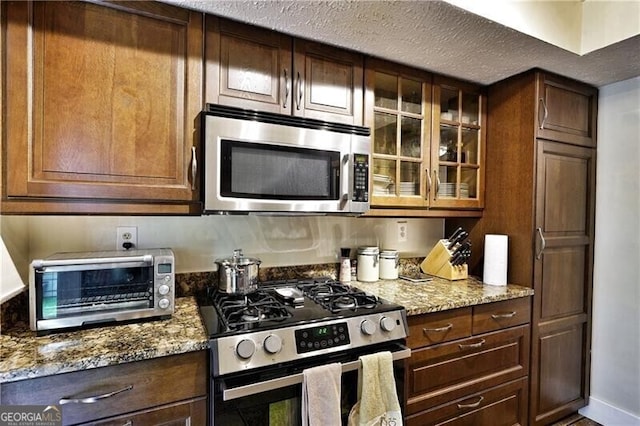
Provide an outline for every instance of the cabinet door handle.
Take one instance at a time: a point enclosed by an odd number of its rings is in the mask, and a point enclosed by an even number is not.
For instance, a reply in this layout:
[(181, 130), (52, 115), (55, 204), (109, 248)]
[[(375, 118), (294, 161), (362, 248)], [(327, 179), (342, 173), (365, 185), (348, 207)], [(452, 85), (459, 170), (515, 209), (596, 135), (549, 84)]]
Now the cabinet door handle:
[(430, 332), (445, 332), (451, 330), (453, 326), (451, 323), (448, 323), (448, 324), (442, 327), (434, 328), (423, 328), (423, 333), (426, 334)]
[(544, 128), (545, 123), (548, 116), (548, 110), (546, 104), (546, 102), (544, 98), (540, 98), (539, 100), (541, 105), (542, 105), (544, 114), (543, 115), (542, 121), (539, 124), (539, 129), (543, 130)]
[(303, 88), (301, 76), (299, 70), (297, 73), (297, 90), (298, 94), (297, 101), (296, 109), (300, 111), (300, 106), (302, 99), (303, 93), (302, 95), (303, 89)]
[(540, 247), (539, 251), (536, 254), (536, 259), (539, 260), (541, 259), (543, 252), (546, 246), (546, 241), (543, 235), (543, 233), (541, 227), (537, 227), (536, 229), (538, 237), (539, 237), (540, 241), (539, 247)]
[(439, 192), (440, 180), (437, 173), (437, 170), (434, 169), (433, 171), (435, 180), (435, 186), (434, 197), (434, 201), (438, 200), (437, 199), (438, 193)]
[(460, 350), (471, 349), (475, 349), (479, 348), (486, 342), (485, 339), (481, 339), (479, 342), (468, 344), (460, 344), (458, 345)]
[(133, 389), (133, 384), (126, 387), (112, 392), (99, 395), (82, 398), (67, 398), (67, 397), (59, 399), (59, 405), (62, 405), (72, 403), (76, 404), (74, 403), (90, 404), (98, 402), (100, 400), (112, 397), (116, 395)]
[(494, 319), (498, 319), (511, 318), (515, 316), (517, 312), (516, 311), (512, 311), (510, 312), (493, 314), (490, 316)]
[(196, 189), (196, 182), (197, 170), (198, 166), (196, 152), (196, 147), (192, 146), (191, 150), (192, 150), (191, 172), (192, 177), (191, 188), (192, 191)]
[(426, 168), (427, 187), (426, 190), (426, 198), (428, 199), (431, 188), (432, 182), (429, 168)]
[(466, 404), (457, 404), (458, 409), (461, 409), (474, 408), (478, 407), (484, 399), (484, 397), (483, 396), (479, 396), (478, 400), (472, 403)]
[(285, 85), (285, 93), (283, 105), (283, 108), (287, 108), (287, 103), (290, 92), (290, 83), (288, 77), (287, 70), (285, 67), (283, 70)]

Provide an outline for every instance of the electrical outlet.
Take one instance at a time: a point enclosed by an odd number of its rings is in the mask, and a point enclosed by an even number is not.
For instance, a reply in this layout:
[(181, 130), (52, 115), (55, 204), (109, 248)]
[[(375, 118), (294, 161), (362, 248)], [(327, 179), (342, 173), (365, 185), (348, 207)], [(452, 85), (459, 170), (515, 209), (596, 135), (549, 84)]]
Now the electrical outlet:
[(137, 248), (137, 227), (117, 227), (116, 246), (116, 250), (127, 250)]
[(398, 242), (406, 242), (408, 237), (408, 229), (407, 222), (401, 221), (397, 223), (397, 238)]

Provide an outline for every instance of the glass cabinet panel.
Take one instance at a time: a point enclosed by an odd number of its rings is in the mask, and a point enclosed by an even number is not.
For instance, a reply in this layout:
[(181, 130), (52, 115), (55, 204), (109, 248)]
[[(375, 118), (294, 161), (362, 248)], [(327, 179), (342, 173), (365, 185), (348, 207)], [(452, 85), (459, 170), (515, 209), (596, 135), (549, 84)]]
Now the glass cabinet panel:
[(375, 60), (370, 62), (381, 66), (373, 66), (368, 69), (366, 74), (368, 122), (371, 127), (373, 144), (372, 160), (373, 168), (372, 185), (373, 189), (371, 202), (372, 206), (387, 207), (425, 207), (429, 204), (428, 190), (430, 145), (431, 97), (430, 75), (422, 72), (413, 73), (410, 69)]
[(436, 190), (431, 202), (431, 207), (456, 208), (483, 208), (482, 189), (484, 145), (483, 140), (483, 104), (486, 100), (478, 88), (469, 84), (456, 82), (443, 78), (441, 82), (437, 77), (434, 86), (434, 129), (432, 155), (432, 161)]

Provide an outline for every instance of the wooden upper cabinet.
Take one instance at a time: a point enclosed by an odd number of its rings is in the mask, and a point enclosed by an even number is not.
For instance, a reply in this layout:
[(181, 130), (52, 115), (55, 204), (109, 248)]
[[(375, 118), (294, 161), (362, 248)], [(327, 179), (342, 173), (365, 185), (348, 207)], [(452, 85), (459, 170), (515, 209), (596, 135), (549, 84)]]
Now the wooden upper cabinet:
[(365, 76), (366, 92), (365, 96), (366, 114), (365, 124), (372, 129), (372, 149), (373, 171), (371, 180), (372, 194), (371, 206), (376, 207), (427, 208), (429, 204), (430, 180), (429, 166), (431, 121), (431, 74), (375, 59), (368, 59)]
[(537, 123), (537, 137), (541, 138), (590, 147), (596, 147), (597, 89), (568, 79), (538, 71), (536, 80), (538, 96)]
[[(5, 160), (6, 186), (4, 199), (10, 201), (38, 198), (140, 202), (182, 204), (182, 208), (168, 208), (170, 213), (187, 212), (198, 199), (194, 162), (199, 149), (196, 131), (197, 116), (202, 107), (202, 15), (187, 10), (152, 2), (124, 2), (95, 4), (76, 2), (7, 2), (6, 7), (6, 34), (3, 51), (6, 68), (5, 122), (6, 132), (3, 142), (7, 153)], [(97, 208), (90, 211), (97, 213), (104, 212)]]
[(363, 56), (357, 53), (294, 38), (276, 32), (207, 15), (206, 22), (205, 47), (206, 66), (205, 71), (205, 102), (351, 124), (362, 125), (363, 115)]
[(484, 207), (484, 189), (486, 133), (486, 96), (480, 87), (436, 75), (433, 86), (433, 124), (431, 144), (431, 161), (432, 179), (434, 188), (431, 192), (430, 207), (435, 208), (479, 209)]

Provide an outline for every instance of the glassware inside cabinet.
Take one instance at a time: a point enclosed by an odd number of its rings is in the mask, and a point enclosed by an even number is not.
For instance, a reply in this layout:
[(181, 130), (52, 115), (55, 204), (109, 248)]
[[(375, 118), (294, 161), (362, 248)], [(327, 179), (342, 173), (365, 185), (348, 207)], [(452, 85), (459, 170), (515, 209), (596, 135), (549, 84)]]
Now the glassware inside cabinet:
[(462, 128), (461, 135), (462, 140), (461, 143), (461, 163), (476, 165), (478, 165), (478, 158), (479, 136), (479, 130), (477, 129)]
[(458, 120), (459, 105), (458, 104), (459, 99), (457, 90), (449, 89), (442, 87), (440, 94), (440, 117), (441, 121), (457, 122)]
[(472, 167), (465, 167), (461, 167), (460, 192), (459, 197), (462, 199), (478, 199), (478, 193), (477, 189), (478, 185), (478, 177), (479, 169)]
[(393, 75), (385, 74), (387, 73), (375, 72), (375, 81), (376, 81), (374, 93), (375, 93), (375, 107), (397, 110), (398, 108), (398, 77)]
[(400, 178), (400, 182), (397, 189), (400, 196), (413, 196), (421, 194), (419, 185), (420, 177), (420, 162), (415, 162), (401, 161)]
[(463, 93), (462, 98), (462, 112), (460, 122), (463, 124), (479, 125), (479, 98), (477, 94), (473, 94)]
[(457, 162), (458, 140), (458, 128), (455, 126), (444, 124), (440, 124), (440, 136), (439, 157), (440, 161), (451, 162)]
[(397, 135), (397, 116), (392, 114), (383, 113), (379, 112), (375, 112), (374, 152), (376, 154), (396, 155), (397, 143), (396, 139)]
[(421, 136), (422, 132), (422, 120), (410, 117), (403, 116), (401, 120), (401, 155), (407, 157), (420, 158), (422, 155), (422, 140)]
[(402, 102), (401, 111), (416, 114), (422, 114), (422, 82), (404, 78), (401, 82), (402, 84)]
[(396, 169), (396, 162), (393, 160), (375, 159), (374, 163), (373, 186), (373, 195), (395, 195), (396, 189), (395, 183)]

